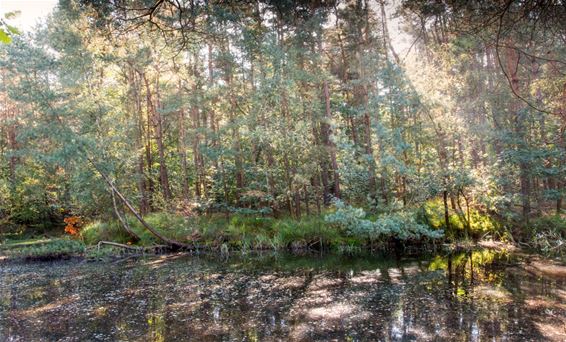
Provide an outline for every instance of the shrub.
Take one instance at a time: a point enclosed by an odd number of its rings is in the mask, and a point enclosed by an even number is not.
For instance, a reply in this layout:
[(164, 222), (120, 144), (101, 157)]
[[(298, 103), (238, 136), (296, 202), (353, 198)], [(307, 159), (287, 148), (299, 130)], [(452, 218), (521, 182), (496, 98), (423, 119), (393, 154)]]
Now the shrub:
[(377, 237), (380, 235), (392, 236), (401, 240), (419, 240), (424, 238), (437, 239), (444, 237), (444, 231), (440, 229), (432, 229), (427, 225), (419, 223), (416, 220), (415, 214), (409, 211), (401, 211), (396, 213), (386, 214), (377, 219), (374, 225), (375, 226), (374, 231), (378, 233)]
[(366, 219), (366, 212), (361, 208), (356, 208), (346, 204), (339, 200), (335, 200), (334, 204), (336, 208), (335, 212), (325, 216), (325, 221), (344, 230), (351, 235), (365, 236), (373, 230), (374, 224), (371, 220)]
[(566, 219), (557, 215), (552, 216), (546, 216), (532, 220), (530, 224), (527, 228), (528, 238), (527, 244), (531, 247), (539, 251), (548, 256), (562, 256), (566, 255)]
[(396, 238), (402, 240), (417, 240), (425, 238), (436, 239), (443, 237), (443, 231), (432, 229), (427, 225), (417, 222), (415, 213), (411, 211), (400, 211), (383, 214), (374, 221), (366, 219), (366, 214), (364, 210), (360, 208), (355, 208), (340, 201), (336, 201), (335, 205), (337, 209), (334, 213), (330, 214), (325, 217), (326, 221), (343, 229), (351, 235), (374, 240), (382, 238)]
[(107, 222), (94, 221), (85, 225), (79, 234), (80, 238), (88, 245), (93, 245), (101, 241), (111, 241), (121, 243), (125, 243), (130, 240), (130, 238), (120, 225), (115, 221)]
[[(435, 229), (441, 229), (445, 231), (446, 236), (450, 239), (457, 239), (466, 236), (466, 231), (468, 227), (465, 221), (458, 215), (452, 212), (450, 213), (449, 217), (450, 229), (446, 227), (444, 215), (444, 208), (441, 200), (430, 200), (425, 203), (418, 212), (417, 218), (417, 222), (426, 224)], [(503, 227), (498, 221), (489, 215), (481, 212), (475, 208), (470, 208), (470, 213), (469, 232), (468, 230), (469, 237), (478, 238), (486, 234), (501, 236), (503, 232)]]
[[(159, 212), (155, 213), (152, 213), (143, 218), (151, 226), (165, 235), (179, 241), (185, 241), (196, 229), (186, 217), (168, 212)], [(142, 241), (155, 241), (156, 238), (148, 231), (141, 224), (137, 219), (130, 217), (130, 225), (137, 227), (136, 232), (140, 231), (139, 235)]]

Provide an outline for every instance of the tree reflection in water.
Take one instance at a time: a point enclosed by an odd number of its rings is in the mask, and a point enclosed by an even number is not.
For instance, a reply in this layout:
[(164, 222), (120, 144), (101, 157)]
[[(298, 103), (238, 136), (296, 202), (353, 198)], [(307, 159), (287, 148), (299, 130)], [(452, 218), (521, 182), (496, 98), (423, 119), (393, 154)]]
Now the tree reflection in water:
[(0, 270), (0, 340), (34, 341), (63, 339), (67, 341), (104, 340), (149, 340), (153, 341), (194, 340), (254, 341), (285, 340), (309, 341), (314, 340), (381, 340), (400, 341), (415, 340), (478, 341), (549, 340), (562, 341), (566, 339), (566, 278), (532, 274), (512, 254), (484, 250), (417, 260), (402, 260), (373, 256), (363, 257), (268, 255), (220, 260), (210, 257), (161, 257), (115, 264), (64, 262), (25, 264), (5, 264)]

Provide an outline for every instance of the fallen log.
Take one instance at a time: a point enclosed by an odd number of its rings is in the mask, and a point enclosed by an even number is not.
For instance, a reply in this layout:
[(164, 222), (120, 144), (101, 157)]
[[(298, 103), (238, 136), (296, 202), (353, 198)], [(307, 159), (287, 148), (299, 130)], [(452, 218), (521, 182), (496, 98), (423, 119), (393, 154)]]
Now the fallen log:
[(127, 233), (133, 238), (137, 241), (139, 241), (140, 237), (131, 229), (128, 223), (126, 218), (121, 215), (118, 207), (116, 202), (115, 193), (112, 189), (111, 191), (112, 199), (115, 212), (116, 215), (122, 226)]
[(103, 245), (107, 245), (111, 246), (125, 249), (138, 251), (143, 252), (148, 251), (146, 250), (165, 249), (169, 248), (171, 247), (167, 245), (163, 245), (141, 246), (133, 246), (125, 244), (118, 243), (110, 241), (105, 241), (103, 240), (98, 242), (97, 247), (97, 248), (99, 252), (101, 246)]
[(125, 197), (116, 187), (107, 175), (103, 172), (97, 166), (91, 158), (87, 156), (88, 161), (90, 162), (93, 167), (101, 176), (110, 188), (118, 197), (128, 209), (145, 228), (153, 235), (170, 246), (174, 249), (191, 248), (191, 245), (174, 240), (163, 235), (149, 225)]

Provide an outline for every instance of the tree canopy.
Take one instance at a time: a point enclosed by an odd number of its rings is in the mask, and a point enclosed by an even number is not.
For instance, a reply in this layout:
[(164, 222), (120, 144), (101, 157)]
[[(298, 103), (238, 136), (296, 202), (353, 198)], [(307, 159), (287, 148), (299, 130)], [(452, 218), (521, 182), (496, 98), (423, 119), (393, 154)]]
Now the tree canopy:
[[(332, 1), (107, 1), (61, 0), (44, 25), (29, 35), (19, 36), (16, 29), (0, 21), (0, 41), (10, 42), (0, 47), (0, 223), (7, 225), (40, 225), (61, 221), (70, 214), (91, 218), (116, 216), (116, 192), (141, 216), (159, 211), (188, 215), (219, 213), (300, 218), (325, 213), (328, 207), (339, 203), (329, 222), (354, 220), (353, 206), (382, 217), (367, 227), (382, 232), (408, 226), (399, 236), (424, 229), (416, 211), (436, 200), (441, 203), (443, 229), (450, 229), (452, 215), (469, 229), (479, 212), (518, 224), (540, 216), (561, 212), (566, 174), (566, 49), (565, 4), (561, 1), (445, 1), (409, 0), (387, 4), (382, 0)], [(409, 53), (401, 54), (389, 32), (393, 15), (412, 42)]]

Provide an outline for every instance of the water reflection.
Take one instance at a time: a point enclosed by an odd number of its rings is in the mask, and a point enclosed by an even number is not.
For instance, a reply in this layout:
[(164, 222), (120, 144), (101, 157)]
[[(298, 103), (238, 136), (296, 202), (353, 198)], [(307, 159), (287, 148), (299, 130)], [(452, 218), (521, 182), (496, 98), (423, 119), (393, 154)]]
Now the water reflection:
[(225, 341), (334, 340), (357, 341), (375, 340), (390, 341), (430, 340), (449, 341), (471, 341), (566, 340), (566, 279), (541, 276), (527, 271), (516, 262), (513, 255), (484, 250), (418, 260), (400, 260), (374, 256), (362, 257), (269, 255), (221, 260), (208, 257), (163, 257), (112, 264), (65, 262), (26, 264), (3, 264), (0, 269), (0, 341), (116, 341), (169, 341), (186, 340)]

